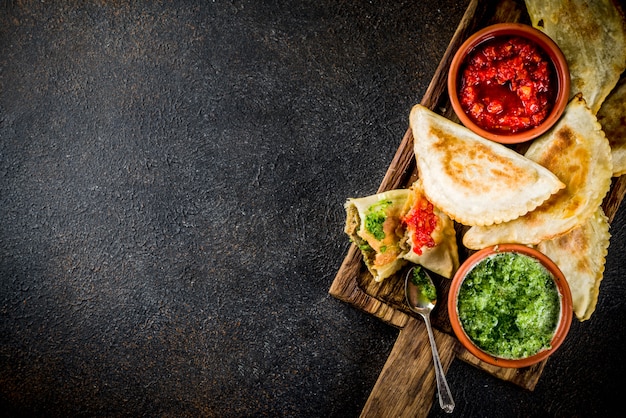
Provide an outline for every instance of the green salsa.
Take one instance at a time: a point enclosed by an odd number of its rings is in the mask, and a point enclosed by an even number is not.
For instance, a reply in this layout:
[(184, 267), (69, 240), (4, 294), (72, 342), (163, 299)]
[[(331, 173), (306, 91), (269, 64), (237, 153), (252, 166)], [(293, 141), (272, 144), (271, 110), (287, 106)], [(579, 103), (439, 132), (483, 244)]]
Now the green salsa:
[(414, 267), (412, 273), (411, 280), (420, 290), (422, 296), (421, 299), (424, 300), (428, 300), (432, 302), (437, 300), (437, 295), (436, 288), (428, 278), (425, 273), (420, 265)]
[(368, 208), (368, 212), (365, 219), (365, 229), (369, 232), (378, 240), (383, 240), (385, 237), (384, 227), (384, 223), (387, 217), (386, 209), (394, 202), (390, 200), (385, 200), (377, 203), (373, 205)]
[(458, 312), (462, 327), (469, 338), (484, 351), (498, 357), (510, 359), (517, 359), (529, 357), (544, 349), (549, 349), (560, 317), (560, 297), (553, 277), (543, 265), (533, 257), (513, 252), (504, 252), (489, 256), (476, 264), (469, 272), (459, 290), (458, 301)]

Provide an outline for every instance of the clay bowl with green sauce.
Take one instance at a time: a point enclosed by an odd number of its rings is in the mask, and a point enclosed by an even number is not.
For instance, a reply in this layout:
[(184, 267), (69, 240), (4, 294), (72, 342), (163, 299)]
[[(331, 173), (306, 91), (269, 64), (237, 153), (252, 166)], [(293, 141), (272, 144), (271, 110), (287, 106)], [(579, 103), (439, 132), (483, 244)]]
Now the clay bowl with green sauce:
[(474, 355), (484, 362), (501, 367), (518, 368), (530, 366), (544, 360), (559, 348), (567, 336), (573, 316), (571, 293), (567, 282), (557, 265), (541, 252), (523, 245), (513, 244), (501, 244), (478, 251), (469, 257), (459, 268), (452, 280), (448, 301), (448, 312), (453, 331), (463, 346)]
[(562, 52), (554, 41), (542, 32), (528, 25), (517, 23), (501, 23), (486, 27), (471, 35), (457, 50), (449, 68), (447, 84), (450, 102), (461, 123), (474, 132), (483, 137), (499, 143), (510, 144), (525, 142), (540, 136), (553, 126), (561, 116), (567, 104), (570, 93), (570, 75), (567, 62)]

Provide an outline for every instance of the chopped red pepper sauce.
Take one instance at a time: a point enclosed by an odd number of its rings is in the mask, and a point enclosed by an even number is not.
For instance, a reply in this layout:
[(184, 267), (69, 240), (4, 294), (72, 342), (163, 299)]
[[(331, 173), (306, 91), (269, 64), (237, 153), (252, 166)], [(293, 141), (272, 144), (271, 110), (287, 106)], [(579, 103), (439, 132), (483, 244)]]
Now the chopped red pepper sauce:
[(462, 108), (477, 125), (488, 131), (503, 134), (510, 134), (525, 131), (542, 123), (552, 109), (556, 90), (555, 85), (555, 71), (552, 64), (539, 47), (529, 40), (521, 37), (512, 36), (504, 38), (494, 38), (479, 44), (468, 57), (461, 78), (460, 99)]
[(437, 228), (438, 218), (434, 211), (434, 206), (426, 198), (420, 198), (409, 212), (404, 216), (403, 221), (407, 226), (408, 230), (412, 232), (413, 247), (413, 251), (419, 255), (423, 253), (422, 248), (425, 246), (432, 249), (436, 244), (432, 236), (433, 231)]

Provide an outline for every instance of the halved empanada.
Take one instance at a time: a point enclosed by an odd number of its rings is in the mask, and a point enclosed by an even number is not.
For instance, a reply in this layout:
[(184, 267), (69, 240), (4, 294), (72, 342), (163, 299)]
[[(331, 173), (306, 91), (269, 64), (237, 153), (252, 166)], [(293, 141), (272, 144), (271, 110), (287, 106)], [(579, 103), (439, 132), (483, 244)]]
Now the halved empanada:
[(603, 275), (610, 238), (608, 220), (601, 208), (598, 208), (585, 224), (558, 238), (540, 243), (537, 248), (556, 263), (565, 276), (571, 290), (574, 312), (577, 318), (581, 321), (587, 320), (595, 310), (599, 292), (599, 288)]
[(626, 68), (626, 28), (623, 17), (611, 0), (564, 1), (560, 0), (525, 0), (526, 6), (533, 26), (542, 31), (554, 40), (560, 48), (568, 62), (571, 78), (571, 97), (578, 93), (582, 93), (583, 97), (594, 114), (598, 111), (603, 101), (616, 84), (620, 75)]
[(489, 227), (471, 227), (464, 236), (462, 241), (467, 248), (478, 249), (501, 243), (537, 244), (542, 241), (555, 238), (583, 224), (595, 211), (610, 188), (612, 173), (612, 167), (609, 143), (596, 119), (579, 94), (568, 105), (563, 116), (554, 128), (533, 142), (525, 156), (555, 173), (567, 186), (555, 194), (539, 207), (533, 211), (512, 221)]
[(514, 219), (534, 209), (565, 185), (549, 170), (502, 145), (483, 138), (461, 125), (453, 122), (433, 112), (421, 105), (415, 105), (411, 111), (410, 122), (414, 138), (414, 148), (419, 176), (422, 181), (425, 194), (430, 201), (454, 220), (465, 225), (491, 225)]
[(399, 271), (407, 261), (417, 264), (444, 277), (450, 278), (456, 271), (459, 264), (456, 234), (453, 223), (445, 214), (432, 205), (424, 196), (419, 180), (409, 189), (393, 190), (362, 198), (350, 199), (345, 203), (347, 217), (345, 231), (362, 252), (365, 264), (375, 281), (381, 281)]
[(345, 232), (359, 248), (363, 254), (364, 262), (375, 281), (381, 281), (397, 272), (406, 262), (401, 258), (401, 254), (404, 250), (399, 247), (404, 238), (404, 229), (402, 225), (402, 219), (410, 192), (408, 189), (397, 189), (361, 198), (351, 198), (345, 203), (346, 215), (346, 221)]
[(456, 239), (456, 233), (452, 220), (444, 213), (433, 205), (425, 196), (419, 179), (411, 186), (411, 193), (407, 202), (406, 212), (403, 219), (406, 230), (405, 235), (407, 251), (401, 256), (406, 260), (424, 267), (444, 277), (449, 278), (455, 273), (459, 266), (458, 249)]

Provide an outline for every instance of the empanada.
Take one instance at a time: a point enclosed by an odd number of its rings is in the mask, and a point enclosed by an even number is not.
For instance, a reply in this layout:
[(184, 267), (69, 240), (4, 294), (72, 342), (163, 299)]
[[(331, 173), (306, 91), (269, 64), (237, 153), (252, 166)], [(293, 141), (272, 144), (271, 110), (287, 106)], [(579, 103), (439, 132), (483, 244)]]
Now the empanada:
[(410, 193), (409, 189), (398, 189), (360, 198), (351, 198), (345, 203), (346, 215), (346, 221), (345, 232), (359, 248), (363, 254), (364, 262), (375, 281), (381, 281), (397, 272), (406, 262), (400, 256), (403, 251), (399, 246), (404, 237), (404, 231), (401, 222)]
[[(408, 200), (404, 222), (406, 229), (405, 237), (408, 250), (401, 256), (406, 260), (424, 267), (446, 278), (451, 278), (459, 266), (458, 250), (454, 225), (451, 219), (443, 212), (429, 202), (423, 192), (421, 182), (419, 178), (411, 187), (411, 194)], [(434, 224), (433, 231), (428, 233), (430, 244), (423, 244), (424, 229), (416, 228), (411, 219), (421, 215), (417, 222), (426, 223), (424, 214), (432, 213), (431, 218)]]
[(502, 145), (483, 138), (461, 125), (451, 121), (421, 105), (415, 105), (410, 113), (410, 123), (414, 139), (414, 148), (419, 176), (422, 181), (425, 194), (430, 201), (454, 220), (465, 225), (491, 225), (514, 219), (536, 208), (564, 185), (555, 175), (545, 168), (512, 150)]
[(608, 220), (601, 208), (598, 208), (585, 224), (556, 239), (542, 242), (536, 248), (545, 254), (556, 263), (565, 276), (571, 290), (574, 312), (577, 318), (581, 321), (587, 320), (595, 310), (599, 293), (599, 289), (605, 267), (605, 259), (608, 252), (610, 237)]
[(571, 97), (580, 92), (594, 114), (598, 111), (603, 101), (616, 84), (621, 74), (626, 68), (626, 27), (622, 16), (611, 0), (581, 0), (573, 1), (551, 0), (525, 0), (526, 6), (533, 26), (542, 31), (554, 40), (560, 48), (568, 62), (571, 79)]

